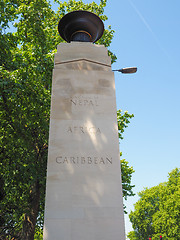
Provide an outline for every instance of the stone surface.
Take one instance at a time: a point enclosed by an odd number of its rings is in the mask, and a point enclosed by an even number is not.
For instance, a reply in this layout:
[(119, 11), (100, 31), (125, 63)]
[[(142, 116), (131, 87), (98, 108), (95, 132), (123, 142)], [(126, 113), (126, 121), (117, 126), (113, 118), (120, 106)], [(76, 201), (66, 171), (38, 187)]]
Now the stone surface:
[(87, 60), (85, 61), (100, 63), (106, 65), (111, 66), (111, 58), (107, 56), (108, 51), (107, 50), (104, 46), (100, 45), (95, 45), (89, 42), (86, 42), (85, 44), (81, 42), (72, 42), (69, 44), (65, 43), (61, 43), (57, 48), (57, 54), (55, 54), (55, 65), (57, 64), (66, 62), (71, 61), (77, 61), (83, 59)]
[(119, 146), (116, 113), (116, 106), (114, 76), (110, 66), (110, 58), (107, 54), (107, 49), (103, 46), (98, 46), (91, 43), (64, 43), (58, 46), (58, 51), (55, 58), (55, 67), (53, 73), (52, 94), (48, 158), (47, 179), (44, 231), (44, 240), (125, 240), (124, 220), (120, 171)]

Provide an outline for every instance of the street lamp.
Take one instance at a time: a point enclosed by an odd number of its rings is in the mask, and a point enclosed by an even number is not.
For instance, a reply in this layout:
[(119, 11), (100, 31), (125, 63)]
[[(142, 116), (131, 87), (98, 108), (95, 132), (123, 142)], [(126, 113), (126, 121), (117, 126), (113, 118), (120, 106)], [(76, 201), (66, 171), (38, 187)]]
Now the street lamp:
[(137, 67), (127, 67), (129, 68), (124, 68), (116, 70), (112, 70), (115, 71), (117, 71), (123, 73), (123, 74), (127, 74), (136, 73), (137, 71)]

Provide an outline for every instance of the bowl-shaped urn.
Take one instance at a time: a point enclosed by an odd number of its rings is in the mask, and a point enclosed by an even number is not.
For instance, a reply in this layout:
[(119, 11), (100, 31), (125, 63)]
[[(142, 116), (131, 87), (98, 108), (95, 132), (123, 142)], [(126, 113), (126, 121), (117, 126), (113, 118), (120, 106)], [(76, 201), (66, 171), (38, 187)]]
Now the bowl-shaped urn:
[(93, 42), (93, 43), (100, 39), (103, 34), (104, 30), (104, 25), (101, 19), (96, 15), (92, 13), (87, 11), (83, 11), (79, 10), (80, 11), (74, 11), (67, 14), (60, 20), (58, 26), (58, 30), (60, 35), (65, 41), (69, 42), (73, 41), (86, 42)]

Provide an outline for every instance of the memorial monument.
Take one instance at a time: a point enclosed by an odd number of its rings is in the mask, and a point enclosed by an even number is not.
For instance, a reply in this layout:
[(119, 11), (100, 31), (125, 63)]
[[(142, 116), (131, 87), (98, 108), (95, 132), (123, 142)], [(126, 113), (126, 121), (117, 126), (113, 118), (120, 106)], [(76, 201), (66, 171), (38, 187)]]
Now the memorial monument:
[(51, 105), (50, 128), (48, 157), (46, 199), (45, 208), (44, 233), (43, 240), (125, 240), (124, 218), (120, 163), (119, 144), (117, 123), (115, 89), (114, 74), (111, 69), (111, 60), (105, 47), (101, 45), (92, 44), (102, 36), (104, 29), (103, 23), (95, 14), (85, 11), (75, 11), (66, 15), (60, 20), (58, 29), (60, 34), (68, 43), (61, 43), (57, 48), (57, 53), (55, 59), (53, 75)]

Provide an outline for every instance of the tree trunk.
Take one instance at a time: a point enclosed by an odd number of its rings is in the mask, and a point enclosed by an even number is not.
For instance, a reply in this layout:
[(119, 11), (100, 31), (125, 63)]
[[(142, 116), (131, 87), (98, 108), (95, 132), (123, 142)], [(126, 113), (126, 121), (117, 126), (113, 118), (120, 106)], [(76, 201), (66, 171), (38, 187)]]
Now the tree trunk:
[(39, 210), (40, 193), (40, 189), (39, 182), (37, 181), (32, 188), (30, 192), (30, 198), (29, 207), (27, 213), (25, 213), (23, 222), (23, 226), (21, 240), (34, 240), (35, 228), (36, 223)]

